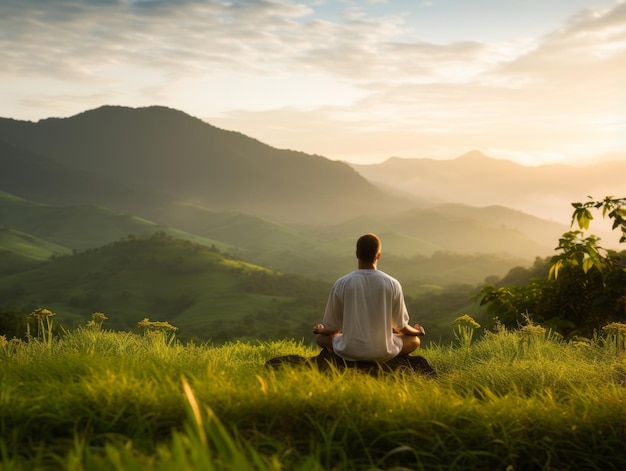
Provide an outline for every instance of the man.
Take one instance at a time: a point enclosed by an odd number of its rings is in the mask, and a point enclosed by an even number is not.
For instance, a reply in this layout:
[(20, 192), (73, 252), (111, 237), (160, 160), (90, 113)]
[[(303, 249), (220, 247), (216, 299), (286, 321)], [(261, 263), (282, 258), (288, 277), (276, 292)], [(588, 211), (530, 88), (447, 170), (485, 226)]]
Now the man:
[(352, 361), (363, 361), (384, 362), (400, 355), (407, 355), (421, 346), (419, 336), (424, 335), (424, 329), (417, 323), (414, 328), (408, 324), (409, 318), (404, 299), (401, 285), (397, 280), (376, 268), (380, 258), (382, 245), (380, 240), (376, 235), (369, 233), (359, 238), (356, 245), (356, 255), (358, 262), (358, 269), (337, 280), (331, 289), (322, 323), (315, 326), (316, 341), (319, 346), (333, 352), (345, 360)]

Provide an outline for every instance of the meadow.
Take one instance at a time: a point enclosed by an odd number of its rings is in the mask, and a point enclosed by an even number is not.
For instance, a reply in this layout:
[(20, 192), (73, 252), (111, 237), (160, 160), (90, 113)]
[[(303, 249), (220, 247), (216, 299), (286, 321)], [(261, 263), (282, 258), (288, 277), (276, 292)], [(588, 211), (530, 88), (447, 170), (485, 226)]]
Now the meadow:
[(460, 317), (452, 328), (456, 341), (443, 345), (431, 345), (419, 351), (438, 372), (435, 378), (403, 372), (370, 375), (355, 371), (320, 371), (311, 367), (286, 366), (273, 370), (264, 365), (268, 359), (282, 355), (315, 356), (319, 349), (295, 340), (226, 343), (222, 345), (183, 343), (175, 338), (175, 327), (166, 322), (141, 321), (141, 334), (104, 329), (107, 317), (97, 312), (85, 326), (55, 334), (51, 312), (39, 309), (34, 314), (37, 325), (24, 340), (0, 338), (0, 470), (62, 469), (67, 470), (293, 470), (578, 469), (617, 470), (626, 467), (626, 325), (612, 323), (588, 341), (566, 341), (530, 321), (513, 331), (500, 327), (484, 333), (469, 316)]

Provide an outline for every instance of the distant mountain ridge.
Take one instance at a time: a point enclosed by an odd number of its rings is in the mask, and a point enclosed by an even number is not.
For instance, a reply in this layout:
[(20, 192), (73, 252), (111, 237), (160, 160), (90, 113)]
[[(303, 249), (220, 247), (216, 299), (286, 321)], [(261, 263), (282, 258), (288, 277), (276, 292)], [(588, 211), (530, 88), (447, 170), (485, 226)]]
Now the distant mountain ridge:
[(359, 173), (369, 180), (383, 186), (391, 185), (399, 191), (417, 198), (430, 200), (431, 204), (450, 203), (460, 203), (472, 206), (484, 206), (499, 205), (525, 212), (542, 218), (567, 222), (571, 212), (570, 203), (584, 201), (588, 195), (598, 199), (608, 196), (622, 196), (626, 191), (624, 180), (626, 173), (626, 155), (623, 161), (607, 162), (581, 167), (557, 164), (528, 167), (506, 160), (492, 158), (478, 151), (471, 151), (453, 160), (417, 159), (405, 159), (394, 157), (380, 164), (352, 165)]
[[(0, 223), (15, 229), (78, 250), (117, 239), (125, 230), (145, 234), (152, 230), (184, 231), (183, 238), (195, 237), (230, 248), (263, 265), (290, 259), (295, 264), (319, 252), (321, 242), (330, 257), (351, 253), (354, 238), (363, 232), (378, 231), (389, 241), (385, 253), (407, 257), (428, 255), (438, 251), (462, 253), (506, 253), (525, 259), (550, 254), (567, 224), (539, 220), (513, 209), (535, 198), (541, 200), (530, 209), (549, 205), (552, 187), (560, 188), (561, 172), (550, 173), (491, 158), (474, 151), (450, 161), (393, 158), (384, 163), (366, 166), (351, 165), (296, 151), (276, 149), (236, 132), (224, 131), (180, 111), (162, 107), (134, 108), (106, 106), (63, 119), (51, 118), (34, 123), (0, 118), (0, 189), (29, 201), (66, 206), (31, 215), (50, 222), (50, 214), (75, 235), (74, 242), (67, 235), (33, 229), (34, 225), (20, 225), (0, 214)], [(585, 181), (578, 173), (568, 188), (576, 187), (576, 199), (583, 199), (576, 186)], [(558, 206), (558, 213), (568, 218), (569, 202)], [(317, 270), (324, 271), (324, 256), (319, 253)], [(616, 181), (615, 170), (606, 178)], [(273, 266), (282, 269), (288, 268), (280, 262)]]
[[(27, 152), (62, 165), (72, 172), (83, 172), (91, 178), (114, 182), (119, 187), (131, 188), (144, 196), (133, 200), (132, 210), (148, 215), (155, 208), (173, 201), (184, 201), (219, 210), (235, 210), (268, 217), (286, 222), (310, 223), (335, 222), (363, 212), (381, 212), (390, 207), (409, 204), (376, 188), (347, 164), (300, 152), (276, 149), (239, 133), (219, 129), (182, 112), (162, 107), (132, 108), (104, 106), (69, 118), (43, 120), (36, 123), (2, 119), (0, 123), (0, 139), (22, 152)], [(115, 200), (114, 195), (105, 195), (101, 200), (84, 201), (90, 195), (78, 192), (75, 203), (107, 204), (105, 200)], [(24, 183), (20, 191), (12, 191), (19, 196), (31, 198), (26, 186), (31, 172), (24, 168), (21, 179)], [(1, 154), (5, 161), (12, 157), (11, 149), (5, 146)], [(24, 164), (24, 155), (12, 160)], [(2, 179), (0, 189), (10, 183)]]

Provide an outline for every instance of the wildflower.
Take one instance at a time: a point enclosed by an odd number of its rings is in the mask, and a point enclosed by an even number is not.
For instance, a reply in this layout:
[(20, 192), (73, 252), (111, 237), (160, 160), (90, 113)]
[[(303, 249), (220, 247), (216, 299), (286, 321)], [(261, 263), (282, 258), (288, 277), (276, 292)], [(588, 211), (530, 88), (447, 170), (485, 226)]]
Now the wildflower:
[(151, 323), (148, 318), (144, 318), (142, 321), (138, 322), (137, 326), (140, 328), (148, 329), (150, 327)]
[(470, 346), (472, 341), (475, 329), (480, 328), (480, 324), (475, 321), (472, 317), (465, 313), (463, 316), (456, 318), (452, 325), (456, 325), (455, 336), (459, 342), (462, 347), (469, 351)]
[(102, 323), (103, 321), (108, 320), (108, 317), (104, 314), (100, 312), (96, 312), (92, 314), (92, 321), (93, 321), (97, 323)]
[(150, 322), (148, 318), (145, 318), (136, 325), (140, 328), (143, 328), (147, 332), (170, 332), (178, 330), (178, 328), (170, 324), (166, 321), (154, 321)]
[(614, 345), (617, 349), (622, 350), (626, 350), (626, 324), (617, 322), (606, 325), (602, 328), (605, 332), (607, 337), (606, 339), (607, 345)]
[(8, 342), (5, 335), (1, 335), (0, 338), (0, 347), (2, 347), (6, 346)]
[(466, 327), (470, 327), (470, 326), (476, 329), (481, 327), (479, 323), (475, 321), (472, 317), (467, 314), (464, 314), (464, 315), (457, 318), (453, 323), (453, 325), (457, 325)]
[(529, 337), (542, 337), (546, 334), (546, 329), (541, 326), (530, 323), (520, 328), (520, 333)]
[(606, 326), (602, 327), (602, 330), (606, 332), (607, 334), (612, 335), (620, 335), (618, 334), (626, 335), (626, 323), (615, 322), (613, 323), (607, 324)]
[(45, 318), (55, 316), (56, 314), (47, 309), (41, 308), (37, 308), (30, 314), (30, 318), (31, 316), (39, 321), (43, 320)]

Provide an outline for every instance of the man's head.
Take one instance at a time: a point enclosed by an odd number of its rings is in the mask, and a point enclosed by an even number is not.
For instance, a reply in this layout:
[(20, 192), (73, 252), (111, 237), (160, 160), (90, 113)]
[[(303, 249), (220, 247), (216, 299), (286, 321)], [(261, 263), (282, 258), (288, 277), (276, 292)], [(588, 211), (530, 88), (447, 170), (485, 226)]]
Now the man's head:
[(357, 240), (356, 249), (356, 255), (359, 260), (369, 263), (375, 262), (380, 256), (382, 244), (378, 236), (371, 233), (369, 233), (362, 236)]

